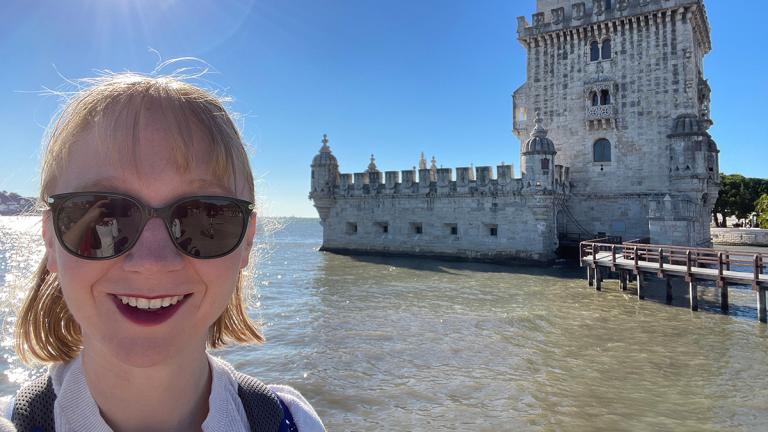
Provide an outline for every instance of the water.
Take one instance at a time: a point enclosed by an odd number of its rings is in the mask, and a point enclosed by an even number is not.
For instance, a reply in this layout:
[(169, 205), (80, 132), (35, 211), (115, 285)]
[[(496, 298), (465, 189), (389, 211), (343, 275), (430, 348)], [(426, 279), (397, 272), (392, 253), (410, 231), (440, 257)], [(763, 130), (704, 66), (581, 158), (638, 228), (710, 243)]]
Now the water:
[[(264, 321), (267, 344), (255, 347), (227, 348), (217, 353), (243, 371), (268, 382), (293, 384), (312, 402), (330, 431), (428, 430), (531, 431), (706, 430), (761, 431), (768, 429), (767, 326), (756, 321), (753, 292), (743, 288), (730, 291), (731, 315), (718, 314), (718, 293), (713, 287), (700, 288), (702, 312), (688, 312), (684, 291), (676, 289), (674, 306), (663, 305), (664, 289), (652, 291), (647, 301), (638, 301), (632, 292), (620, 293), (617, 281), (607, 281), (601, 294), (587, 288), (581, 268), (566, 266), (545, 269), (390, 258), (345, 257), (318, 252), (322, 230), (316, 220), (292, 219), (270, 239), (269, 254), (258, 267), (254, 316)], [(33, 218), (0, 217), (0, 294), (7, 314), (15, 297), (9, 287), (33, 267), (42, 250)], [(21, 369), (11, 347), (7, 321), (2, 348), (5, 375), (0, 382), (0, 394), (11, 394), (29, 371)]]

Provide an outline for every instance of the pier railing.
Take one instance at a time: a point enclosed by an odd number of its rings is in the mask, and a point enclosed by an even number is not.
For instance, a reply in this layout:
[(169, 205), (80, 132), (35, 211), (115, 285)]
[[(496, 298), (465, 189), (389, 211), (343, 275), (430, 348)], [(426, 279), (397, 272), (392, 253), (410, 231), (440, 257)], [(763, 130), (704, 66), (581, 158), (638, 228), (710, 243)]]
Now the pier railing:
[(717, 274), (721, 276), (730, 271), (745, 272), (753, 272), (754, 279), (753, 288), (759, 281), (759, 275), (767, 274), (766, 269), (768, 262), (766, 254), (754, 252), (720, 250), (703, 248), (696, 248), (676, 246), (629, 243), (618, 244), (598, 239), (581, 242), (580, 247), (580, 260), (583, 266), (584, 259), (598, 260), (600, 251), (610, 253), (610, 262), (615, 266), (617, 259), (629, 260), (638, 265), (642, 262), (658, 264), (658, 269), (663, 271), (665, 265), (684, 266), (689, 274), (696, 269), (717, 269)]
[(580, 265), (588, 268), (588, 283), (599, 291), (603, 276), (599, 268), (607, 268), (612, 272), (618, 272), (622, 291), (626, 289), (631, 274), (635, 274), (638, 284), (638, 298), (643, 298), (642, 289), (643, 275), (652, 274), (667, 280), (667, 300), (671, 303), (671, 277), (682, 277), (689, 284), (690, 292), (691, 310), (697, 310), (696, 285), (698, 280), (713, 280), (721, 291), (721, 309), (728, 311), (728, 285), (749, 285), (758, 295), (758, 318), (765, 323), (768, 319), (765, 296), (768, 288), (767, 255), (758, 252), (722, 250), (664, 245), (657, 245), (634, 242), (615, 243), (615, 239), (603, 238), (580, 242), (579, 248)]

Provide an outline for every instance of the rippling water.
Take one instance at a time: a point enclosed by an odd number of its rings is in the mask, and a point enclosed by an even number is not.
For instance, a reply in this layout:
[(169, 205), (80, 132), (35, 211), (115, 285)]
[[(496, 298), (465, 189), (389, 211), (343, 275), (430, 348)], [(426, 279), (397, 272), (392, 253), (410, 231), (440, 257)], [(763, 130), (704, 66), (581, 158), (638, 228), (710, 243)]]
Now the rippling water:
[[(730, 293), (731, 315), (718, 314), (717, 292), (711, 287), (700, 288), (702, 312), (688, 312), (684, 289), (676, 288), (674, 306), (663, 305), (664, 292), (659, 287), (646, 301), (638, 301), (632, 292), (620, 293), (617, 281), (607, 281), (601, 294), (588, 289), (579, 267), (530, 268), (390, 258), (347, 257), (318, 252), (322, 231), (316, 220), (290, 219), (268, 242), (270, 254), (261, 261), (257, 272), (258, 306), (252, 313), (266, 324), (267, 345), (224, 349), (217, 353), (241, 369), (268, 382), (293, 384), (313, 403), (330, 431), (427, 430), (466, 430), (495, 431), (528, 430), (606, 431), (629, 430), (768, 430), (767, 326), (756, 321), (752, 291), (736, 288)], [(11, 287), (30, 271), (42, 251), (34, 218), (0, 217), (0, 297), (8, 319), (15, 300)], [(26, 374), (13, 353), (6, 318), (2, 352), (6, 362), (0, 393), (12, 393)]]

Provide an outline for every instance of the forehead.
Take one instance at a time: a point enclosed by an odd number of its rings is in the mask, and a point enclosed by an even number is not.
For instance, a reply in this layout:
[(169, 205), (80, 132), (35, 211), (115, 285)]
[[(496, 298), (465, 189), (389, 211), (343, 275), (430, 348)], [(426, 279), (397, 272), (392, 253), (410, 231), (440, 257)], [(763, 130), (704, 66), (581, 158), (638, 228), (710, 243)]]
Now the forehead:
[(233, 163), (228, 166), (217, 165), (213, 156), (217, 150), (212, 138), (212, 132), (206, 130), (198, 119), (187, 110), (180, 109), (172, 104), (164, 104), (162, 100), (152, 102), (129, 100), (122, 104), (106, 109), (79, 132), (70, 143), (67, 153), (65, 167), (60, 179), (61, 187), (71, 190), (119, 190), (123, 191), (157, 189), (171, 184), (182, 185), (183, 193), (214, 192), (238, 195), (238, 174)]

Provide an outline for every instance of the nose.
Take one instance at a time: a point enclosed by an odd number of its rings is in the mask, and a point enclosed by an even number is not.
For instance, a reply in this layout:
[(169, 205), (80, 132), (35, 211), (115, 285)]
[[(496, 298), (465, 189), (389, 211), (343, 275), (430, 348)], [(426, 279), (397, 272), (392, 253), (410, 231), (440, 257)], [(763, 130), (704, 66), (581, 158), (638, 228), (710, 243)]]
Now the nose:
[(126, 254), (123, 263), (124, 270), (147, 273), (174, 271), (182, 268), (184, 264), (184, 258), (175, 247), (170, 238), (167, 229), (161, 219), (157, 218), (153, 218), (147, 222), (137, 242), (131, 250)]

